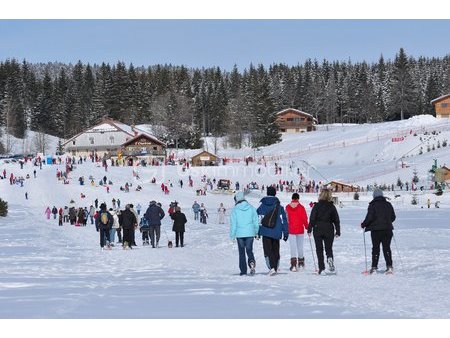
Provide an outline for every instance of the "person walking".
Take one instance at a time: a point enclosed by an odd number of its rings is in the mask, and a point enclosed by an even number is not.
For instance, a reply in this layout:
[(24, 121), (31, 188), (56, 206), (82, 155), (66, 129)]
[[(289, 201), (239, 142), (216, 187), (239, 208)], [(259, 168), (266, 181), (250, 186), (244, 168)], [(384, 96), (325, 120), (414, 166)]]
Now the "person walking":
[(200, 205), (196, 202), (198, 201), (194, 201), (194, 203), (192, 207), (194, 214), (194, 220), (198, 220), (199, 218)]
[(56, 219), (58, 211), (58, 210), (54, 205), (52, 209), (53, 219)]
[(165, 214), (162, 208), (156, 204), (156, 201), (151, 201), (148, 208), (143, 216), (147, 219), (149, 226), (150, 237), (152, 248), (158, 247), (159, 245), (160, 234), (161, 220), (164, 218)]
[(246, 201), (243, 192), (237, 192), (234, 197), (235, 205), (231, 212), (230, 221), (230, 237), (233, 241), (236, 239), (238, 246), (240, 275), (247, 275), (247, 264), (250, 269), (250, 274), (253, 275), (255, 274), (256, 261), (253, 252), (253, 243), (254, 239), (258, 234), (259, 229), (258, 216), (256, 209)]
[(46, 216), (48, 221), (50, 218), (50, 216), (52, 212), (49, 206), (48, 206), (45, 211), (44, 213)]
[(136, 207), (137, 214), (140, 215), (142, 207), (139, 202)]
[(120, 228), (119, 221), (117, 214), (117, 213), (114, 209), (110, 208), (109, 211), (112, 216), (113, 216), (113, 224), (110, 230), (109, 237), (110, 245), (113, 246), (114, 246), (115, 240), (115, 235), (117, 231), (118, 228)]
[(132, 211), (130, 210), (130, 206), (131, 205), (127, 204), (124, 211), (121, 212), (122, 221), (123, 237), (123, 248), (125, 249), (132, 248), (134, 240), (134, 235), (135, 227), (137, 227), (137, 221), (136, 217)]
[(107, 211), (107, 207), (105, 203), (100, 204), (100, 210), (99, 215), (96, 219), (95, 223), (97, 232), (101, 233), (100, 234), (100, 245), (102, 249), (106, 246), (109, 248), (110, 247), (109, 243), (109, 239), (110, 229), (112, 228), (114, 221), (113, 216)]
[(335, 271), (333, 251), (332, 249), (334, 238), (339, 238), (341, 234), (340, 231), (340, 222), (338, 213), (336, 208), (332, 201), (332, 192), (328, 189), (323, 189), (320, 194), (318, 201), (313, 207), (311, 211), (309, 224), (307, 232), (310, 237), (313, 230), (313, 232), (319, 268), (318, 274), (325, 274), (325, 267), (323, 251), (325, 249), (329, 271), (334, 273)]
[(89, 213), (90, 221), (91, 221), (91, 225), (94, 224), (94, 217), (96, 209), (95, 209), (93, 205), (90, 205)]
[(377, 272), (380, 252), (380, 244), (382, 245), (384, 258), (386, 263), (386, 273), (388, 274), (393, 273), (393, 268), (392, 253), (390, 248), (390, 244), (393, 236), (393, 222), (395, 221), (396, 217), (394, 210), (390, 202), (386, 200), (381, 189), (375, 189), (373, 192), (373, 199), (369, 204), (367, 214), (364, 220), (361, 224), (361, 227), (366, 231), (371, 231), (372, 249), (372, 262), (370, 271), (370, 274)]
[(304, 234), (304, 230), (308, 228), (308, 219), (306, 211), (303, 205), (299, 201), (299, 194), (295, 192), (292, 196), (292, 202), (285, 207), (286, 211), (288, 223), (289, 241), (290, 247), (291, 261), (291, 265), (290, 270), (296, 272), (298, 267), (304, 268), (304, 256), (303, 252)]
[(172, 231), (176, 232), (175, 233), (176, 239), (176, 247), (179, 247), (179, 244), (182, 248), (184, 245), (184, 239), (185, 225), (187, 221), (185, 214), (181, 212), (181, 208), (177, 205), (174, 212), (171, 216), (173, 223)]
[(208, 214), (205, 205), (204, 207), (204, 203), (201, 203), (201, 205), (199, 209), (200, 217), (200, 223), (207, 224), (207, 222)]
[(219, 224), (224, 224), (225, 222), (225, 217), (226, 209), (223, 204), (224, 203), (220, 203), (220, 205), (218, 209), (218, 218)]
[(272, 185), (267, 188), (267, 196), (260, 200), (261, 203), (257, 210), (257, 214), (263, 216), (259, 230), (259, 236), (262, 236), (264, 255), (269, 271), (269, 275), (272, 276), (276, 274), (279, 268), (280, 254), (280, 239), (287, 241), (289, 236), (286, 215), (284, 208), (280, 203), (279, 199), (276, 196), (276, 190)]

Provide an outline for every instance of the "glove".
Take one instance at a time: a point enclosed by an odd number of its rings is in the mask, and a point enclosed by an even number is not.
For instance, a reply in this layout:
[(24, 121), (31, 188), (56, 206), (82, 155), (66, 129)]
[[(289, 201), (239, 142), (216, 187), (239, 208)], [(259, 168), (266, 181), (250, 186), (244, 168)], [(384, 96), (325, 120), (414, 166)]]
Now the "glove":
[(285, 235), (283, 238), (284, 241), (286, 242), (288, 239), (288, 235)]

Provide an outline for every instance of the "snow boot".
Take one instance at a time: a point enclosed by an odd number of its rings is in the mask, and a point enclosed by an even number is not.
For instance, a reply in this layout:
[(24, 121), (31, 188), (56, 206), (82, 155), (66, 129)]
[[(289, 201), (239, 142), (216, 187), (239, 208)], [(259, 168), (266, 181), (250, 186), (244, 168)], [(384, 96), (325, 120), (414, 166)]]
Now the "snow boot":
[(303, 256), (302, 258), (298, 258), (298, 267), (301, 268), (299, 267), (304, 268), (305, 266), (305, 262), (304, 264), (305, 260)]
[(330, 257), (328, 258), (327, 259), (327, 264), (328, 262), (330, 272), (334, 272), (335, 270), (334, 261), (333, 263), (333, 259), (334, 258)]
[(369, 274), (374, 274), (375, 273), (376, 275), (378, 268), (376, 267), (372, 267), (369, 272)]
[(385, 273), (385, 274), (389, 275), (387, 274), (393, 274), (393, 268), (394, 267), (391, 266), (387, 267), (387, 269)]
[(250, 267), (250, 275), (253, 275), (251, 276), (255, 275), (255, 263), (253, 260), (252, 263), (251, 261), (249, 265)]
[(295, 272), (297, 271), (297, 258), (293, 257), (291, 259), (291, 264), (290, 271)]
[(271, 269), (270, 270), (268, 275), (270, 276), (273, 276), (277, 274), (277, 271), (273, 268)]

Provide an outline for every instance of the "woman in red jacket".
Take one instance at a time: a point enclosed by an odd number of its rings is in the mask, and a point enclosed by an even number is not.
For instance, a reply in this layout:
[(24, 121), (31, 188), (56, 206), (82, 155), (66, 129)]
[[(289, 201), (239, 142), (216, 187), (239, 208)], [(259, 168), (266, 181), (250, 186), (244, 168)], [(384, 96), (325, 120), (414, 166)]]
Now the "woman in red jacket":
[(285, 207), (288, 221), (289, 238), (291, 257), (291, 264), (290, 271), (297, 271), (297, 267), (304, 267), (304, 256), (303, 252), (304, 232), (308, 227), (308, 219), (306, 211), (303, 205), (299, 201), (299, 194), (295, 192), (292, 196), (292, 202)]

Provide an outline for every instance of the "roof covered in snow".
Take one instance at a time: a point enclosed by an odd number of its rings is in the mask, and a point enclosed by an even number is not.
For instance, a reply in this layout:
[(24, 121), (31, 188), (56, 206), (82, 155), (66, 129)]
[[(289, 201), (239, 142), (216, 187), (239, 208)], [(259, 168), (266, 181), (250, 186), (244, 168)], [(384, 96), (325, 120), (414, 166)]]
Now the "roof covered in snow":
[(447, 98), (450, 98), (450, 93), (445, 95), (444, 95), (437, 98), (431, 101), (429, 102), (434, 105), (435, 104)]

